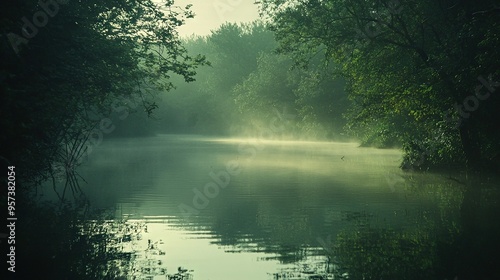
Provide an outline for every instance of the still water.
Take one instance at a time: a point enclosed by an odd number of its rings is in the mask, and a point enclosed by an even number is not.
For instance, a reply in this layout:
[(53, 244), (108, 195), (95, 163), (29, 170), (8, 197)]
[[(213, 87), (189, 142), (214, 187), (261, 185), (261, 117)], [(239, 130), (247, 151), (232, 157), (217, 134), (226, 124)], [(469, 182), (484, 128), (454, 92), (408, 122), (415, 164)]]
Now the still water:
[[(457, 275), (471, 275), (479, 270), (488, 277), (498, 272), (498, 259), (492, 258), (498, 248), (493, 242), (497, 232), (498, 182), (491, 179), (473, 179), (462, 174), (426, 174), (401, 171), (398, 167), (402, 156), (400, 150), (364, 148), (355, 143), (271, 141), (240, 139), (224, 139), (182, 135), (162, 135), (150, 138), (106, 139), (92, 153), (80, 172), (87, 182), (83, 187), (94, 207), (115, 208), (117, 218), (142, 223), (144, 227), (140, 239), (133, 244), (133, 250), (143, 252), (153, 247), (159, 251), (155, 256), (171, 275), (181, 266), (192, 271), (195, 280), (258, 279), (272, 279), (278, 277), (293, 279), (322, 279), (329, 277), (356, 279), (446, 279), (452, 279)], [(487, 242), (491, 252), (478, 242)], [(477, 186), (469, 189), (471, 180)]]

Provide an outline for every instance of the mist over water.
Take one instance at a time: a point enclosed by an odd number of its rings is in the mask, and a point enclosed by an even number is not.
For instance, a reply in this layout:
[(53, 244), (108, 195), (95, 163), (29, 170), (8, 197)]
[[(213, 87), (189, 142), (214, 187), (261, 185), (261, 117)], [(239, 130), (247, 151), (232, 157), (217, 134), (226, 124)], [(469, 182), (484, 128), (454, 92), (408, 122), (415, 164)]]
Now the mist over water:
[[(145, 222), (148, 228), (137, 248), (147, 248), (147, 240), (163, 240), (160, 246), (167, 254), (161, 257), (170, 272), (181, 265), (193, 270), (197, 279), (249, 279), (268, 279), (272, 273), (297, 269), (305, 265), (325, 271), (327, 257), (331, 249), (324, 246), (334, 244), (338, 235), (372, 227), (400, 231), (430, 230), (425, 220), (447, 224), (458, 219), (459, 201), (454, 197), (461, 197), (460, 190), (441, 175), (429, 175), (410, 177), (398, 168), (401, 157), (400, 150), (364, 148), (355, 143), (292, 141), (270, 141), (255, 139), (206, 137), (189, 135), (160, 135), (156, 137), (109, 140), (99, 147), (80, 172), (87, 180), (86, 194), (95, 207), (115, 208), (116, 217)], [(212, 174), (228, 184), (216, 190), (203, 188), (209, 183), (219, 183)], [(230, 161), (236, 174), (228, 177), (221, 176)], [(441, 187), (421, 194), (429, 180)], [(179, 205), (191, 206), (196, 212), (186, 214)], [(444, 197), (436, 197), (436, 192), (449, 193)]]
[[(98, 193), (88, 192), (96, 206), (110, 206), (109, 202), (115, 202), (118, 197), (129, 192), (141, 192), (143, 196), (154, 191), (156, 199), (160, 200), (160, 196), (164, 195), (165, 202), (160, 204), (167, 206), (170, 199), (175, 206), (180, 203), (183, 195), (192, 195), (192, 188), (203, 189), (203, 186), (213, 180), (209, 174), (225, 171), (229, 162), (236, 163), (238, 174), (230, 176), (230, 181), (227, 187), (220, 190), (220, 195), (243, 188), (264, 191), (268, 186), (285, 187), (284, 192), (288, 193), (298, 190), (303, 190), (303, 195), (319, 187), (325, 188), (330, 184), (355, 191), (370, 189), (391, 192), (386, 181), (386, 174), (390, 172), (399, 174), (398, 165), (402, 154), (397, 150), (381, 150), (369, 148), (361, 148), (355, 143), (285, 141), (268, 141), (255, 139), (213, 138), (183, 135), (162, 135), (157, 137), (110, 140), (97, 150), (90, 160), (82, 170), (82, 175), (88, 179), (89, 186), (94, 186)], [(108, 194), (113, 200), (107, 199)], [(215, 197), (214, 202), (221, 198)]]

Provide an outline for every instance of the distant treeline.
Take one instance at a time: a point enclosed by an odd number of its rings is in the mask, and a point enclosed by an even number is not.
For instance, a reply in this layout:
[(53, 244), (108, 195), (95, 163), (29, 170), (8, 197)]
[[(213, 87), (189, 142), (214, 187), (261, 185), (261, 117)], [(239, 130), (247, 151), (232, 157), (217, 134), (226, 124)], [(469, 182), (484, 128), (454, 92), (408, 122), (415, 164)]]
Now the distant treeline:
[(347, 111), (349, 104), (345, 90), (344, 78), (334, 75), (334, 67), (324, 63), (320, 56), (310, 62), (308, 67), (298, 67), (291, 56), (275, 52), (278, 45), (273, 32), (267, 29), (263, 23), (258, 21), (250, 24), (240, 24), (226, 23), (209, 35), (188, 38), (183, 41), (186, 47), (191, 53), (203, 53), (210, 65), (198, 69), (195, 82), (187, 84), (177, 83), (178, 88), (160, 96), (159, 108), (155, 113), (157, 131), (163, 133), (194, 133), (198, 134), (259, 137), (263, 130), (272, 126), (271, 121), (284, 112), (292, 117), (293, 121), (287, 124), (286, 131), (280, 135), (281, 139), (286, 138), (321, 139), (348, 139), (342, 134), (345, 123), (343, 116)]

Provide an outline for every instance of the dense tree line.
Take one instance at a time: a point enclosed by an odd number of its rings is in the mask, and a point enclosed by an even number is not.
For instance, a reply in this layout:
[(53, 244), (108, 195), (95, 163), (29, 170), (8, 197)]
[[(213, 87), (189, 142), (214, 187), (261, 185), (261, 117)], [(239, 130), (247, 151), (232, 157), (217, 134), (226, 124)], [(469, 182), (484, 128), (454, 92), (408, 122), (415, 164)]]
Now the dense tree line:
[(341, 135), (345, 124), (343, 114), (347, 112), (348, 102), (344, 89), (344, 80), (333, 75), (334, 68), (318, 58), (306, 67), (297, 67), (291, 56), (276, 53), (277, 43), (272, 32), (260, 21), (247, 24), (226, 23), (207, 36), (187, 38), (184, 43), (187, 49), (194, 53), (204, 53), (211, 66), (202, 67), (198, 70), (196, 82), (189, 84), (181, 84), (174, 90), (165, 94), (156, 115), (159, 120), (156, 130), (165, 133), (191, 133), (257, 137), (261, 128), (269, 125), (269, 120), (285, 110), (296, 117), (287, 136), (295, 138), (324, 139), (341, 139), (346, 137)]
[[(50, 207), (39, 205), (35, 200), (35, 192), (42, 181), (52, 182), (54, 189), (62, 199), (71, 197), (80, 198), (79, 179), (76, 168), (102, 140), (118, 126), (117, 120), (123, 120), (135, 111), (150, 114), (156, 106), (154, 97), (160, 91), (168, 91), (173, 87), (171, 75), (179, 75), (183, 82), (193, 81), (196, 67), (204, 63), (204, 57), (196, 55), (191, 56), (181, 43), (176, 28), (193, 15), (189, 8), (175, 5), (173, 1), (128, 0), (124, 1), (78, 1), (48, 0), (44, 1), (5, 1), (0, 4), (1, 53), (0, 80), (0, 143), (1, 181), (6, 182), (7, 166), (15, 166), (15, 214), (20, 220), (16, 223), (17, 235), (17, 276), (25, 279), (62, 277), (66, 279), (115, 279), (105, 262), (96, 261), (97, 269), (92, 268), (89, 260), (121, 258), (119, 254), (106, 255), (108, 241), (72, 243), (81, 237), (77, 227), (81, 219), (91, 219), (96, 217), (81, 215), (79, 205)], [(7, 209), (7, 187), (1, 191), (3, 209)], [(2, 238), (2, 252), (7, 252), (7, 242)]]
[(178, 89), (164, 98), (166, 108), (159, 127), (190, 133), (255, 136), (276, 110), (286, 109), (296, 116), (290, 136), (320, 139), (344, 139), (348, 136), (360, 140), (362, 144), (380, 147), (402, 147), (404, 152), (403, 168), (418, 169), (452, 165), (473, 168), (497, 170), (500, 151), (497, 119), (499, 100), (496, 90), (499, 85), (498, 54), (498, 8), (490, 1), (474, 4), (452, 1), (424, 2), (404, 1), (275, 1), (261, 1), (260, 8), (264, 21), (246, 25), (225, 24), (208, 36), (188, 38), (185, 43), (188, 48), (205, 53), (212, 66), (200, 69), (198, 82)]
[(500, 43), (497, 35), (500, 27), (498, 19), (500, 11), (496, 1), (471, 2), (467, 1), (357, 1), (351, 0), (327, 1), (315, 0), (301, 1), (263, 0), (260, 6), (262, 14), (266, 17), (280, 44), (280, 51), (294, 56), (298, 63), (306, 63), (317, 50), (325, 50), (325, 60), (338, 65), (338, 74), (346, 78), (349, 97), (353, 104), (348, 115), (348, 129), (360, 138), (370, 142), (378, 142), (383, 145), (398, 142), (402, 143), (405, 154), (404, 167), (424, 167), (447, 164), (457, 164), (480, 168), (498, 166), (499, 142), (499, 112), (500, 99), (495, 91), (499, 84), (499, 55), (497, 51)]
[(173, 86), (169, 76), (173, 74), (181, 75), (186, 82), (194, 80), (196, 65), (204, 62), (202, 57), (190, 56), (180, 42), (176, 29), (185, 19), (193, 16), (188, 7), (176, 7), (171, 0), (160, 4), (151, 1), (88, 1), (82, 2), (60, 1), (28, 1), (16, 3), (2, 3), (1, 16), (2, 39), (1, 94), (0, 106), (2, 134), (0, 141), (0, 155), (17, 166), (23, 178), (36, 181), (50, 176), (52, 162), (60, 162), (71, 165), (76, 163), (91, 146), (87, 140), (94, 144), (101, 140), (103, 131), (110, 129), (113, 125), (107, 117), (113, 113), (122, 115), (132, 107), (149, 112), (156, 106), (151, 99), (157, 90), (170, 90)]

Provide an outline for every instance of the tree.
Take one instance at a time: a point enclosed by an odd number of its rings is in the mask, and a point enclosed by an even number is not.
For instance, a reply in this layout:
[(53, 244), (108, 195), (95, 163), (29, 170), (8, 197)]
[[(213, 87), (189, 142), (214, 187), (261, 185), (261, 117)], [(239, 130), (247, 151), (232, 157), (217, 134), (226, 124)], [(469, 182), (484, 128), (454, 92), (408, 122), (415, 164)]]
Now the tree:
[(95, 1), (75, 2), (53, 1), (43, 2), (31, 1), (20, 3), (2, 3), (2, 56), (5, 60), (0, 72), (2, 80), (0, 103), (1, 120), (0, 124), (4, 131), (0, 139), (1, 155), (17, 166), (24, 183), (34, 183), (50, 178), (53, 173), (53, 163), (60, 162), (65, 166), (69, 181), (75, 183), (74, 166), (81, 162), (81, 158), (102, 141), (103, 133), (110, 125), (106, 116), (113, 112), (127, 113), (139, 103), (149, 114), (156, 105), (153, 99), (156, 90), (169, 90), (173, 87), (169, 75), (178, 74), (186, 81), (193, 81), (196, 67), (204, 62), (203, 56), (190, 56), (180, 42), (176, 28), (184, 23), (185, 19), (193, 17), (188, 7), (175, 6), (173, 1), (156, 2), (152, 1), (127, 0), (123, 1)]
[(216, 30), (212, 31), (211, 35), (207, 37), (207, 42), (210, 46), (211, 50), (211, 59), (213, 70), (211, 78), (215, 83), (213, 89), (215, 91), (221, 91), (228, 94), (233, 86), (241, 81), (257, 68), (257, 59), (260, 53), (267, 52), (271, 52), (276, 46), (276, 42), (271, 31), (270, 33), (261, 22), (257, 21), (252, 23), (239, 25), (232, 23), (226, 23), (222, 25)]
[(168, 133), (189, 133), (226, 135), (237, 132), (238, 128), (246, 124), (237, 108), (239, 104), (235, 104), (235, 97), (232, 92), (233, 88), (244, 80), (257, 69), (258, 58), (261, 53), (270, 53), (276, 47), (276, 43), (271, 32), (267, 30), (262, 23), (257, 21), (249, 24), (239, 24), (228, 23), (224, 24), (207, 36), (201, 37), (192, 37), (184, 40), (184, 45), (191, 53), (204, 53), (211, 66), (200, 68), (197, 74), (197, 79), (196, 83), (180, 85), (175, 91), (163, 96), (162, 104), (174, 109), (169, 111), (161, 111), (162, 122)]
[(297, 130), (294, 136), (312, 139), (339, 138), (344, 122), (342, 115), (346, 111), (347, 101), (344, 94), (342, 79), (334, 79), (331, 75), (331, 69), (326, 68), (317, 60), (307, 68), (294, 67), (292, 58), (284, 54), (277, 54), (269, 52), (260, 54), (257, 63), (257, 69), (251, 73), (245, 80), (234, 87), (233, 92), (236, 104), (244, 116), (260, 126), (267, 125), (268, 120), (275, 116), (276, 110), (281, 111), (285, 108), (299, 117), (294, 124)]
[[(497, 127), (489, 120), (498, 118), (498, 113), (491, 106), (499, 106), (499, 97), (489, 96), (486, 104), (477, 112), (477, 101), (487, 96), (483, 88), (481, 94), (474, 91), (479, 85), (493, 90), (498, 84), (494, 81), (500, 72), (494, 65), (498, 65), (499, 57), (494, 51), (499, 45), (498, 37), (492, 36), (500, 30), (496, 18), (500, 10), (490, 1), (472, 3), (451, 1), (356, 1), (352, 0), (324, 1), (318, 0), (298, 1), (264, 0), (261, 4), (261, 12), (268, 17), (279, 41), (281, 51), (293, 54), (299, 62), (306, 62), (319, 49), (326, 48), (325, 59), (342, 66), (338, 72), (348, 80), (349, 93), (354, 103), (351, 116), (351, 128), (359, 125), (372, 127), (375, 122), (379, 134), (392, 136), (402, 142), (410, 164), (417, 166), (422, 164), (421, 156), (435, 164), (450, 161), (462, 161), (470, 167), (477, 166), (490, 155), (499, 153), (498, 133), (485, 127), (485, 123)], [(491, 76), (489, 82), (485, 77), (479, 84), (477, 78)], [(453, 115), (453, 121), (443, 117)]]

